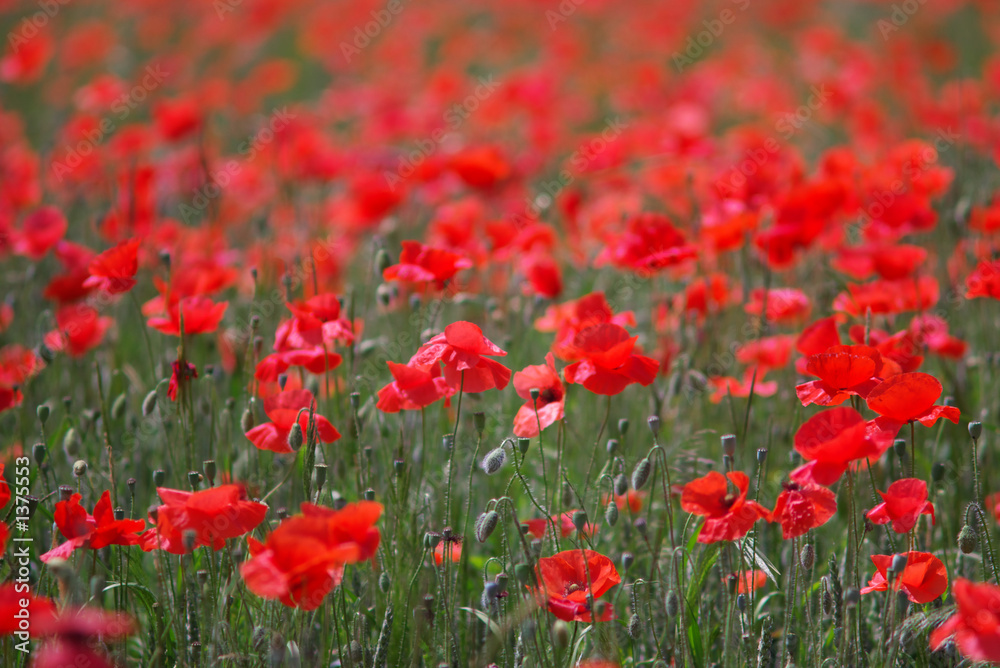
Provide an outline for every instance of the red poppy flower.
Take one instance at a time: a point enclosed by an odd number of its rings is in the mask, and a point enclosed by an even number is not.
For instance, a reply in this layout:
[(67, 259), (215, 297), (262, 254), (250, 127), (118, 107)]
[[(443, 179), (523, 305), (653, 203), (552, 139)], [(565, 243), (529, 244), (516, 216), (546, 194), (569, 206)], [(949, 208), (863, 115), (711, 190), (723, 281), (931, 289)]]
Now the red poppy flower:
[(965, 296), (967, 299), (988, 297), (986, 298), (1000, 299), (1000, 259), (992, 262), (981, 261), (970, 275), (966, 278), (966, 292)]
[(140, 241), (137, 237), (122, 242), (96, 256), (88, 266), (90, 277), (84, 282), (84, 286), (98, 288), (107, 293), (116, 294), (127, 292), (136, 284), (135, 276), (138, 270), (138, 262), (137, 255)]
[(544, 315), (535, 321), (535, 328), (542, 332), (556, 332), (552, 350), (556, 357), (565, 361), (575, 361), (579, 352), (573, 345), (574, 339), (580, 331), (596, 325), (608, 323), (624, 327), (636, 325), (634, 314), (630, 311), (615, 314), (609, 306), (603, 293), (596, 292), (562, 304), (548, 307)]
[(935, 520), (933, 504), (927, 500), (928, 496), (926, 481), (910, 478), (894, 481), (885, 492), (878, 491), (884, 502), (869, 510), (866, 517), (875, 524), (885, 524), (891, 522), (893, 530), (897, 533), (907, 533), (915, 526), (921, 514), (930, 514), (933, 524)]
[(796, 363), (796, 369), (800, 374), (806, 375), (807, 357), (825, 352), (831, 347), (840, 344), (840, 339), (835, 315), (829, 317), (820, 319), (805, 328), (796, 340), (796, 350), (805, 357), (799, 359)]
[(939, 301), (940, 289), (937, 280), (930, 276), (922, 276), (917, 279), (879, 280), (864, 284), (849, 284), (847, 292), (839, 294), (835, 299), (833, 305), (834, 310), (843, 312), (862, 318), (870, 308), (873, 314), (889, 314), (930, 309)]
[[(536, 599), (559, 619), (566, 621), (592, 622), (592, 613), (588, 600), (588, 594), (595, 600), (620, 583), (621, 579), (611, 559), (592, 550), (571, 549), (538, 560), (537, 575), (541, 586), (535, 590)], [(614, 612), (610, 605), (601, 621), (608, 621), (613, 618)]]
[(602, 395), (616, 395), (635, 381), (646, 387), (655, 380), (660, 364), (654, 359), (633, 353), (638, 337), (631, 337), (625, 329), (617, 325), (608, 323), (586, 328), (576, 335), (572, 345), (576, 352), (575, 356), (580, 360), (565, 368), (564, 373), (567, 384), (581, 384), (590, 391)]
[(421, 284), (434, 283), (439, 290), (460, 271), (472, 267), (472, 261), (460, 255), (443, 249), (426, 246), (417, 241), (403, 241), (399, 263), (384, 269), (383, 280)]
[(435, 363), (427, 367), (411, 366), (388, 361), (386, 362), (395, 380), (379, 390), (376, 408), (388, 413), (395, 413), (401, 410), (418, 410), (445, 398), (452, 396), (455, 392), (441, 375), (440, 365)]
[(227, 539), (236, 538), (252, 530), (264, 520), (268, 508), (266, 504), (249, 501), (244, 486), (236, 484), (226, 484), (195, 492), (188, 492), (166, 488), (158, 488), (157, 492), (163, 504), (150, 513), (150, 521), (156, 526), (142, 534), (140, 546), (145, 551), (162, 549), (174, 554), (185, 554), (184, 534), (189, 531), (195, 532), (194, 547), (207, 546), (215, 550), (221, 549)]
[(826, 486), (834, 484), (847, 469), (851, 462), (867, 458), (878, 458), (892, 443), (896, 431), (880, 431), (874, 423), (866, 422), (856, 410), (846, 407), (827, 409), (812, 417), (799, 428), (794, 439), (794, 447), (808, 463), (796, 469), (790, 476), (792, 480), (801, 484), (811, 482)]
[(785, 540), (803, 535), (812, 529), (823, 525), (835, 514), (837, 507), (835, 494), (825, 487), (809, 482), (801, 484), (793, 482), (784, 484), (784, 489), (778, 497), (774, 510), (771, 514), (771, 521), (781, 523), (783, 536)]
[[(869, 345), (874, 348), (880, 353), (884, 367), (882, 377), (887, 378), (898, 373), (915, 371), (923, 362), (923, 345), (909, 329), (900, 331), (894, 334), (872, 327), (868, 332)], [(863, 344), (865, 340), (865, 328), (862, 324), (850, 327), (848, 334), (849, 338), (856, 343)]]
[(779, 384), (775, 381), (765, 381), (763, 372), (754, 373), (754, 368), (748, 368), (744, 370), (742, 379), (729, 376), (712, 376), (707, 379), (708, 386), (713, 390), (709, 398), (711, 402), (717, 404), (731, 396), (735, 398), (745, 398), (750, 396), (751, 388), (756, 396), (765, 397), (773, 396), (777, 391)]
[(43, 297), (62, 303), (66, 303), (83, 299), (94, 289), (83, 284), (91, 277), (88, 268), (91, 261), (95, 256), (94, 252), (88, 248), (68, 241), (62, 240), (55, 245), (55, 254), (63, 266), (64, 272), (53, 277), (43, 292)]
[[(737, 578), (736, 594), (746, 594), (756, 591), (764, 586), (768, 580), (767, 575), (763, 570), (756, 570), (744, 571), (732, 574)], [(723, 578), (723, 583), (727, 582), (729, 578)]]
[(874, 243), (856, 247), (843, 248), (831, 263), (834, 268), (857, 279), (866, 279), (876, 272), (881, 279), (896, 280), (912, 276), (927, 258), (927, 250), (919, 246), (904, 244), (892, 244)]
[[(765, 508), (756, 502), (746, 498), (750, 480), (743, 472), (737, 471), (728, 473), (724, 476), (715, 470), (706, 475), (691, 481), (684, 486), (681, 498), (681, 508), (688, 513), (706, 517), (697, 542), (706, 543), (735, 540), (747, 534), (756, 521), (761, 518), (769, 519), (770, 514)], [(735, 493), (731, 492), (728, 487), (727, 480), (737, 489)]]
[(137, 626), (132, 618), (120, 613), (106, 612), (96, 608), (85, 607), (74, 609), (65, 609), (57, 616), (46, 615), (39, 621), (32, 617), (32, 632), (40, 636), (52, 638), (49, 642), (42, 645), (33, 654), (32, 668), (63, 668), (67, 666), (85, 666), (89, 668), (113, 668), (115, 663), (96, 648), (103, 642), (119, 641), (137, 632)]
[(0, 509), (4, 508), (10, 500), (11, 496), (9, 485), (3, 476), (4, 470), (4, 464), (0, 461)]
[(277, 382), (280, 375), (286, 372), (290, 367), (301, 367), (313, 374), (321, 375), (339, 366), (342, 361), (342, 356), (337, 353), (328, 351), (319, 345), (311, 348), (298, 349), (276, 352), (267, 356), (258, 363), (254, 375), (255, 379), (264, 382)]
[(607, 504), (613, 500), (616, 506), (620, 510), (624, 510), (627, 508), (632, 514), (636, 514), (640, 512), (643, 506), (647, 493), (639, 490), (629, 489), (624, 495), (615, 495), (605, 494), (602, 498), (602, 504)]
[(890, 421), (902, 424), (913, 421), (918, 421), (925, 426), (932, 426), (941, 418), (947, 419), (957, 424), (961, 413), (957, 407), (946, 407), (933, 404), (942, 393), (943, 388), (940, 382), (929, 374), (915, 372), (895, 375), (885, 380), (870, 391), (867, 397), (867, 403), (869, 408)]
[(510, 380), (512, 371), (487, 356), (507, 356), (505, 352), (484, 336), (481, 329), (472, 323), (461, 321), (448, 325), (442, 333), (432, 338), (418, 350), (408, 365), (428, 367), (440, 361), (444, 364), (444, 377), (451, 388), (469, 393), (477, 393), (492, 389), (504, 389)]
[(608, 239), (604, 248), (595, 260), (595, 267), (610, 263), (619, 268), (637, 270), (644, 269), (654, 271), (677, 265), (697, 257), (697, 250), (664, 214), (646, 212), (630, 216), (626, 223), (626, 229), (616, 238)]
[(965, 579), (960, 578), (955, 581), (952, 592), (956, 605), (956, 612), (930, 634), (930, 649), (937, 650), (953, 636), (959, 652), (967, 659), (978, 662), (1000, 663), (1000, 587), (989, 583), (973, 583)]
[[(947, 590), (948, 580), (946, 568), (942, 561), (931, 553), (912, 551), (905, 554), (907, 562), (902, 574), (897, 574), (894, 578), (894, 589), (904, 591), (911, 602), (919, 604), (928, 603), (938, 598)], [(888, 591), (887, 571), (893, 561), (893, 555), (871, 555), (877, 571), (872, 577), (867, 586), (861, 589), (861, 595), (876, 591)]]
[(68, 225), (65, 217), (59, 209), (51, 206), (46, 206), (40, 208), (25, 218), (20, 230), (14, 232), (13, 245), (14, 252), (36, 261), (41, 260), (51, 248), (57, 244), (65, 235)]
[(284, 605), (309, 610), (317, 608), (342, 578), (345, 565), (365, 561), (374, 557), (380, 541), (380, 534), (375, 525), (383, 510), (381, 504), (365, 501), (347, 505), (338, 511), (307, 503), (302, 504), (302, 513), (283, 521), (262, 543), (249, 536), (248, 541), (251, 558), (241, 565), (240, 572), (249, 590), (266, 599), (280, 599)]
[(99, 316), (97, 311), (84, 303), (62, 305), (56, 312), (56, 328), (45, 335), (44, 342), (52, 350), (65, 352), (73, 357), (83, 356), (102, 342), (106, 331), (114, 321), (109, 317)]
[(908, 330), (917, 342), (922, 342), (927, 349), (936, 354), (949, 359), (961, 359), (965, 354), (968, 347), (967, 343), (956, 337), (950, 335), (948, 331), (948, 323), (941, 317), (931, 314), (919, 314), (912, 319)]
[(185, 361), (177, 360), (171, 363), (172, 371), (167, 390), (167, 395), (171, 401), (176, 401), (177, 394), (180, 387), (190, 379), (199, 377), (195, 365)]
[[(577, 530), (573, 522), (573, 517), (577, 510), (571, 510), (563, 513), (557, 518), (553, 516), (552, 521), (559, 526), (560, 537), (564, 538), (575, 534)], [(521, 522), (532, 537), (541, 539), (551, 528), (550, 520), (546, 518), (537, 518)], [(589, 522), (584, 525), (583, 533), (587, 535), (594, 535), (597, 530), (597, 525)]]
[(841, 404), (853, 395), (865, 397), (886, 373), (881, 356), (877, 350), (868, 346), (858, 345), (854, 346), (836, 345), (817, 355), (813, 355), (808, 358), (806, 366), (807, 373), (818, 376), (820, 380), (807, 382), (796, 387), (796, 393), (803, 406), (814, 404), (825, 406), (833, 406)]
[(207, 297), (201, 296), (193, 296), (181, 299), (168, 307), (166, 315), (151, 317), (148, 321), (148, 326), (166, 335), (181, 336), (181, 317), (183, 314), (183, 327), (185, 335), (190, 335), (215, 332), (223, 318), (229, 302), (216, 303)]
[[(513, 431), (516, 436), (531, 438), (539, 435), (539, 422), (542, 430), (564, 418), (565, 394), (563, 385), (555, 369), (553, 353), (547, 353), (544, 365), (531, 365), (513, 375), (513, 384), (518, 395), (526, 401), (515, 416)], [(531, 398), (531, 392), (535, 388), (539, 392), (537, 402)]]
[(54, 514), (55, 523), (64, 537), (68, 540), (40, 557), (43, 562), (47, 562), (56, 557), (66, 559), (74, 550), (84, 547), (95, 550), (110, 545), (135, 545), (140, 543), (139, 532), (143, 531), (145, 524), (144, 520), (115, 519), (109, 491), (105, 491), (95, 506), (93, 516), (89, 515), (80, 504), (81, 494), (75, 494), (67, 501), (58, 501)]
[(42, 362), (34, 352), (18, 344), (11, 344), (0, 348), (0, 412), (20, 405), (24, 399), (19, 387), (23, 384), (41, 368)]
[(766, 301), (766, 320), (771, 323), (780, 324), (786, 324), (799, 322), (808, 318), (811, 310), (811, 303), (808, 297), (800, 290), (793, 288), (782, 288), (766, 290), (758, 288), (751, 291), (750, 300), (744, 307), (745, 312), (751, 315), (760, 316), (764, 310)]
[(440, 566), (444, 563), (445, 553), (448, 552), (453, 563), (457, 563), (460, 561), (462, 552), (462, 544), (459, 542), (442, 540), (436, 547), (433, 554), (435, 565)]
[[(37, 597), (33, 595), (27, 583), (16, 583), (12, 581), (0, 585), (0, 637), (21, 634), (17, 638), (26, 640), (29, 636), (36, 637), (40, 635), (42, 631), (56, 615), (56, 607), (51, 599), (43, 597)], [(26, 601), (26, 605), (21, 604)]]
[(510, 167), (496, 146), (481, 146), (467, 148), (453, 155), (448, 162), (449, 167), (468, 185), (479, 188), (490, 188), (507, 178), (510, 174)]
[(740, 345), (735, 352), (736, 360), (742, 364), (758, 366), (758, 379), (762, 379), (763, 375), (768, 371), (782, 368), (788, 364), (794, 343), (794, 337), (790, 335), (776, 335), (752, 340)]
[[(264, 409), (271, 422), (255, 426), (246, 433), (247, 438), (259, 449), (280, 453), (291, 453), (296, 451), (288, 444), (288, 437), (293, 425), (298, 422), (304, 440), (308, 433), (309, 417), (308, 409), (314, 402), (314, 398), (310, 390), (298, 389), (278, 393), (264, 398)], [(340, 433), (325, 417), (314, 413), (313, 418), (315, 422), (317, 438), (324, 443), (330, 443), (340, 438)]]
[(338, 344), (349, 345), (354, 341), (355, 335), (353, 323), (345, 318), (341, 317), (341, 307), (339, 297), (332, 293), (320, 293), (303, 302), (285, 303), (294, 317), (280, 326), (275, 336), (275, 349), (281, 351), (325, 346), (329, 349)]

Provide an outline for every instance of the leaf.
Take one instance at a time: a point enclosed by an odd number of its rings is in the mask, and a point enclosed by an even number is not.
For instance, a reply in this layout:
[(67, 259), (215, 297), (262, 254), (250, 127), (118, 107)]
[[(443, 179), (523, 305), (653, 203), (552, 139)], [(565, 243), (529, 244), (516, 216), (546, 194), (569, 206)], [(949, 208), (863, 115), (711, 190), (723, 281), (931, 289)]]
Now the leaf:
[[(134, 582), (128, 582), (124, 583), (118, 582), (107, 585), (102, 592), (106, 593), (115, 589), (124, 588), (135, 594), (137, 599), (142, 603), (151, 621), (154, 617), (154, 611), (153, 606), (156, 602), (156, 596), (146, 587)], [(94, 602), (92, 596), (88, 602)]]
[(740, 549), (744, 555), (749, 555), (757, 568), (763, 571), (779, 590), (781, 589), (779, 580), (781, 573), (773, 563), (762, 554), (754, 549), (751, 542), (744, 538), (741, 542)]
[(499, 640), (504, 641), (504, 635), (499, 625), (495, 622), (483, 611), (468, 607), (461, 607), (458, 609), (472, 614), (476, 617), (483, 623), (487, 625), (490, 630)]

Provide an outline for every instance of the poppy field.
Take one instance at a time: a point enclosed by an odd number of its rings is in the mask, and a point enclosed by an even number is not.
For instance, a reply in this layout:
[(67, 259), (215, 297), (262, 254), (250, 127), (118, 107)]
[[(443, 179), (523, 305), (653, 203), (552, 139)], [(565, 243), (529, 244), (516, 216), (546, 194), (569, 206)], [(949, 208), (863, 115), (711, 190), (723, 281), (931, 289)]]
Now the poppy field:
[(482, 667), (512, 668), (907, 667), (1000, 665), (1000, 50), (1000, 4), (991, 0), (718, 0), (671, 2), (591, 0), (368, 0), (0, 1), (0, 328), (0, 662), (11, 667), (197, 666)]

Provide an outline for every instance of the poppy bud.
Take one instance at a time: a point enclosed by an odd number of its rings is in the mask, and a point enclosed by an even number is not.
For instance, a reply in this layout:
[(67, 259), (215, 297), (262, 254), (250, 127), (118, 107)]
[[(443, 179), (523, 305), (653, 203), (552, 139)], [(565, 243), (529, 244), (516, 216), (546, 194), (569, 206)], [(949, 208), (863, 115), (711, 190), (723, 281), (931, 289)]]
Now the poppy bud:
[(121, 393), (115, 400), (112, 405), (111, 414), (112, 419), (116, 420), (120, 420), (124, 414), (126, 407), (126, 393)]
[(721, 437), (721, 443), (724, 455), (733, 458), (735, 453), (736, 443), (736, 436), (733, 434), (726, 434)]
[(360, 393), (356, 392), (352, 392), (349, 396), (349, 402), (352, 410), (357, 411), (360, 406)]
[(37, 406), (36, 411), (36, 415), (38, 419), (41, 423), (44, 426), (48, 419), (50, 413), (50, 409), (48, 405), (43, 403)]
[(763, 465), (766, 461), (768, 452), (767, 448), (759, 448), (756, 452), (756, 458), (759, 465)]
[(935, 462), (932, 467), (931, 473), (933, 482), (940, 482), (944, 477), (946, 470), (945, 464), (942, 462)]
[(585, 511), (581, 510), (578, 510), (573, 513), (572, 522), (577, 531), (582, 532), (587, 524), (587, 515)]
[(79, 478), (87, 474), (88, 470), (88, 465), (86, 461), (81, 460), (77, 460), (73, 466), (73, 475)]
[(552, 626), (552, 640), (554, 647), (560, 650), (564, 649), (568, 646), (570, 637), (569, 633), (568, 626), (564, 621), (560, 620)]
[(907, 448), (907, 442), (903, 439), (895, 439), (893, 445), (893, 449), (896, 455), (900, 457), (901, 459), (905, 457), (906, 452)]
[(522, 437), (517, 438), (517, 444), (519, 451), (523, 457), (527, 453), (530, 443), (530, 439)]
[(635, 558), (633, 553), (629, 552), (624, 552), (621, 558), (621, 562), (623, 571), (628, 571), (634, 563)]
[(650, 475), (652, 467), (651, 461), (647, 458), (643, 458), (637, 465), (632, 474), (632, 489), (639, 490), (644, 486)]
[(479, 411), (473, 414), (474, 427), (477, 433), (481, 436), (485, 427), (485, 412)]
[(607, 505), (605, 512), (605, 520), (609, 526), (614, 527), (618, 520), (619, 512), (617, 506), (614, 501), (610, 501)]
[(975, 441), (979, 439), (982, 433), (982, 423), (977, 421), (973, 422), (970, 422), (968, 426), (969, 436)]
[(68, 457), (74, 457), (79, 452), (80, 440), (78, 433), (75, 427), (70, 427), (66, 432), (63, 439), (63, 448)]
[(430, 532), (426, 532), (424, 536), (424, 546), (428, 549), (435, 549), (441, 541), (441, 536), (438, 534)]
[(495, 576), (495, 581), (498, 587), (498, 593), (504, 593), (507, 591), (508, 579), (508, 575), (502, 571)]
[(495, 529), (498, 524), (499, 519), (499, 515), (495, 510), (490, 510), (480, 515), (475, 524), (475, 534), (477, 539), (480, 543), (484, 543), (489, 537)]
[(628, 481), (626, 477), (622, 472), (614, 478), (614, 495), (621, 496), (626, 494), (628, 489)]
[(978, 545), (978, 541), (976, 533), (969, 525), (965, 525), (961, 530), (958, 537), (958, 544), (959, 548), (963, 554), (970, 554), (975, 551)]
[(166, 474), (164, 470), (158, 469), (153, 471), (153, 481), (155, 487), (162, 487), (165, 482)]
[(43, 464), (46, 459), (47, 455), (47, 449), (44, 443), (35, 443), (32, 449), (32, 455), (38, 465)]
[(314, 466), (314, 476), (317, 488), (321, 490), (325, 483), (327, 478), (328, 466), (321, 463)]
[(626, 418), (622, 418), (618, 420), (618, 431), (619, 435), (623, 437), (627, 434), (630, 424), (629, 420)]
[(292, 450), (297, 451), (301, 446), (303, 442), (303, 436), (300, 424), (296, 422), (291, 427), (286, 440), (288, 445)]
[(252, 408), (248, 406), (244, 411), (241, 417), (241, 428), (244, 433), (248, 432), (255, 427), (255, 421)]
[(506, 455), (504, 448), (501, 446), (488, 453), (481, 463), (481, 467), (487, 475), (492, 475), (498, 472), (502, 467), (505, 462)]
[(655, 415), (649, 417), (647, 421), (649, 428), (653, 435), (655, 439), (659, 434), (661, 425), (661, 421), (659, 417)]
[(376, 254), (375, 262), (377, 273), (381, 277), (385, 270), (392, 265), (392, 260), (388, 252), (384, 249), (379, 249)]
[(146, 394), (141, 407), (143, 417), (147, 417), (152, 413), (156, 406), (158, 397), (156, 390), (155, 389)]
[(534, 575), (529, 564), (524, 563), (520, 563), (514, 566), (514, 574), (519, 583), (523, 585), (528, 585), (529, 583), (534, 581)]
[(634, 640), (639, 640), (641, 636), (641, 620), (637, 614), (633, 614), (630, 618), (627, 627), (627, 631), (630, 637)]
[(391, 586), (391, 580), (389, 574), (383, 570), (379, 577), (379, 587), (382, 593), (386, 593), (390, 590)]
[(633, 524), (635, 528), (640, 535), (644, 537), (646, 536), (648, 526), (645, 518), (640, 517), (635, 520)]
[(366, 501), (375, 501), (375, 490), (371, 488), (367, 488), (364, 493), (364, 497)]
[(829, 617), (833, 615), (833, 597), (829, 590), (824, 589), (821, 600), (821, 605), (824, 616)]
[(610, 455), (614, 455), (617, 450), (619, 446), (619, 441), (616, 439), (608, 439), (606, 446), (607, 453)]
[(196, 471), (189, 471), (188, 474), (189, 484), (191, 485), (192, 489), (196, 491), (199, 488), (202, 477), (200, 473)]
[(800, 563), (805, 570), (810, 570), (813, 566), (815, 562), (815, 547), (810, 543), (805, 544), (800, 552)]
[(742, 613), (746, 611), (747, 605), (747, 598), (745, 594), (741, 593), (737, 596), (736, 602), (738, 610)]
[(666, 595), (665, 600), (665, 606), (666, 612), (669, 617), (676, 617), (679, 611), (679, 601), (678, 596), (674, 590), (669, 590)]
[(485, 609), (491, 608), (497, 599), (498, 593), (498, 585), (494, 582), (487, 582), (484, 586), (483, 593), (481, 599), (481, 607)]
[(39, 344), (37, 349), (38, 357), (42, 359), (46, 364), (51, 364), (55, 357), (53, 352), (44, 342)]

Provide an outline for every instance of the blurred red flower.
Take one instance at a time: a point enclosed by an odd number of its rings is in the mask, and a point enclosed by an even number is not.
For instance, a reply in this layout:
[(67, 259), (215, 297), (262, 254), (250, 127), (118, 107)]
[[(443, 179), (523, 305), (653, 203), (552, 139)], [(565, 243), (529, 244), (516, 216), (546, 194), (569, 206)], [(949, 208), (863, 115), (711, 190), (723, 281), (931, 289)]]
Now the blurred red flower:
[(137, 545), (140, 541), (139, 533), (146, 527), (143, 520), (115, 519), (109, 493), (106, 489), (94, 508), (93, 516), (89, 515), (80, 504), (81, 494), (73, 494), (68, 501), (61, 501), (56, 504), (54, 515), (55, 524), (67, 540), (55, 548), (40, 556), (41, 561), (47, 562), (54, 558), (67, 558), (74, 550), (84, 547), (95, 550), (111, 545)]
[[(724, 475), (716, 471), (711, 471), (706, 475), (691, 481), (684, 486), (681, 498), (681, 507), (685, 512), (706, 517), (697, 542), (706, 543), (735, 540), (745, 536), (759, 518), (770, 519), (768, 510), (756, 502), (746, 498), (749, 486), (749, 479), (743, 472), (737, 471), (730, 472)], [(730, 491), (727, 481), (735, 487), (735, 492)]]
[[(255, 426), (246, 433), (246, 437), (259, 449), (285, 454), (295, 452), (288, 442), (289, 435), (294, 424), (298, 423), (304, 440), (308, 433), (309, 419), (309, 408), (315, 401), (311, 391), (303, 389), (285, 391), (263, 398), (264, 411), (272, 422)], [(340, 438), (340, 432), (324, 417), (315, 412), (312, 417), (315, 422), (317, 438), (324, 443), (330, 443)]]
[[(919, 604), (928, 603), (938, 598), (947, 590), (948, 580), (946, 568), (942, 561), (931, 553), (912, 551), (905, 554), (907, 561), (902, 573), (895, 575), (893, 589), (904, 591), (911, 602)], [(861, 594), (888, 590), (887, 572), (893, 560), (894, 555), (871, 555), (877, 570), (866, 587), (861, 588)]]
[(443, 289), (446, 283), (454, 277), (459, 271), (472, 267), (472, 261), (456, 253), (442, 249), (427, 246), (417, 241), (403, 241), (399, 263), (386, 268), (383, 273), (383, 279), (387, 281), (398, 281), (406, 283), (425, 284), (432, 283), (439, 289)]
[(133, 238), (121, 242), (115, 246), (101, 253), (92, 259), (88, 268), (90, 275), (84, 282), (84, 287), (94, 287), (111, 294), (117, 294), (129, 291), (136, 283), (135, 276), (138, 269), (138, 262), (137, 255), (140, 242), (140, 238)]
[(156, 526), (141, 535), (143, 552), (161, 548), (173, 554), (185, 554), (184, 533), (193, 531), (194, 547), (207, 546), (214, 550), (222, 549), (227, 539), (236, 538), (252, 530), (264, 520), (268, 506), (248, 499), (245, 488), (237, 484), (226, 484), (195, 492), (188, 492), (166, 488), (157, 488), (157, 492), (163, 504), (150, 511), (150, 521)]
[(976, 662), (1000, 663), (1000, 586), (988, 583), (974, 583), (962, 578), (957, 578), (951, 591), (956, 605), (956, 612), (943, 624), (934, 630), (930, 636), (930, 648), (937, 651), (948, 639), (953, 637), (960, 653), (966, 658)]

